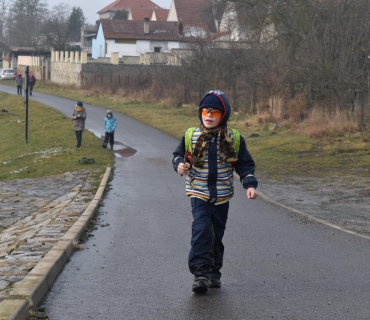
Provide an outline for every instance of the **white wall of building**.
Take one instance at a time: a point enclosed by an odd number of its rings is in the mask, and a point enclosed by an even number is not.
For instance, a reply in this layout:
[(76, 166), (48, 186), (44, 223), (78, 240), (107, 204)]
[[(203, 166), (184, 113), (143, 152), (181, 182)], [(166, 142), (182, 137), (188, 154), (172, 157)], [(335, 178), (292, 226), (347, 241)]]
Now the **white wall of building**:
[(101, 14), (99, 14), (99, 18), (102, 19), (112, 19), (114, 17), (115, 13), (116, 12), (111, 11), (110, 12), (106, 12)]
[(107, 53), (106, 57), (111, 57), (111, 53), (113, 52), (117, 52), (119, 53), (119, 57), (126, 56), (140, 56), (140, 54), (137, 54), (137, 44), (126, 44), (118, 43), (113, 39), (108, 39), (107, 41), (106, 39), (107, 47)]
[(120, 58), (126, 56), (139, 56), (146, 53), (150, 52), (154, 52), (154, 47), (160, 47), (163, 54), (173, 49), (178, 49), (181, 47), (181, 43), (177, 41), (165, 41), (143, 40), (136, 40), (136, 44), (130, 44), (118, 43), (113, 39), (106, 40), (107, 48), (107, 53), (106, 57), (110, 57), (112, 52), (118, 52)]

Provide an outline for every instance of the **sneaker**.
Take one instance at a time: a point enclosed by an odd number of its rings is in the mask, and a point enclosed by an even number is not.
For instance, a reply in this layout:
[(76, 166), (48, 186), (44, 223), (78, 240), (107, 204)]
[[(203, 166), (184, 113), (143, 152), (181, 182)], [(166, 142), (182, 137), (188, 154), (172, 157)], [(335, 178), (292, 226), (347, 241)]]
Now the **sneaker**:
[(113, 145), (110, 145), (110, 150), (114, 151), (113, 150)]
[(209, 288), (220, 288), (221, 286), (221, 280), (218, 278), (210, 278), (209, 281)]
[(196, 276), (192, 287), (192, 291), (196, 293), (206, 293), (208, 290), (209, 286), (209, 282), (207, 277), (203, 276)]

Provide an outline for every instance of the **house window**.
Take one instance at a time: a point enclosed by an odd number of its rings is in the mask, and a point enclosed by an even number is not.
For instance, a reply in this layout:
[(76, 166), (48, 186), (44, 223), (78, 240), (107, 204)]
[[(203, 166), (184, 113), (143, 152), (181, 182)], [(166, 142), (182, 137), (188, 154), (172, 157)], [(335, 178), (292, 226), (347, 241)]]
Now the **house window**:
[(163, 47), (154, 47), (154, 52), (159, 53), (161, 52), (162, 48)]
[(106, 43), (105, 46), (105, 55), (109, 54), (108, 53), (108, 43)]

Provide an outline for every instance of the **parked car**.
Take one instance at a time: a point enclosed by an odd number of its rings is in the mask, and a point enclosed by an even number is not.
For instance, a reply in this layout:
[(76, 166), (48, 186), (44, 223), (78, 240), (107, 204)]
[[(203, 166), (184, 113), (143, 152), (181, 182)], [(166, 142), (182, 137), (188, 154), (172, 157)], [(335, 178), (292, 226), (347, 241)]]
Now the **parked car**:
[(7, 80), (9, 79), (14, 80), (16, 78), (16, 74), (14, 70), (12, 69), (1, 69), (0, 77), (1, 79), (5, 79)]

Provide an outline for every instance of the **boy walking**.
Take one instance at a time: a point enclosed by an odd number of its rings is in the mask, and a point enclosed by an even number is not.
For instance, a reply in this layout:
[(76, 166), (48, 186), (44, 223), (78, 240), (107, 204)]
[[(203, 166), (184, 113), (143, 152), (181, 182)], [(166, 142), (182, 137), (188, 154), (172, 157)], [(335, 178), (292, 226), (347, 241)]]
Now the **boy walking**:
[(239, 174), (241, 183), (246, 190), (247, 199), (255, 199), (257, 195), (256, 190), (258, 183), (254, 175), (255, 165), (253, 160), (247, 149), (245, 141), (238, 131), (227, 127), (227, 121), (230, 117), (231, 107), (224, 93), (220, 91), (210, 91), (201, 101), (199, 107), (199, 118), (201, 122), (199, 128), (189, 128), (173, 154), (173, 166), (175, 171), (182, 175), (186, 175), (186, 193), (191, 200), (193, 218), (191, 248), (188, 261), (190, 271), (195, 277), (192, 289), (194, 293), (205, 293), (210, 288), (221, 288), (221, 270), (223, 262), (224, 247), (222, 241), (228, 216), (229, 202), (233, 195), (233, 168)]
[(117, 126), (116, 118), (114, 118), (113, 113), (111, 110), (108, 110), (107, 113), (105, 120), (105, 125), (104, 123), (105, 129), (105, 138), (102, 146), (104, 147), (102, 148), (106, 148), (108, 144), (109, 141), (110, 145), (110, 148), (113, 152), (114, 138), (114, 133)]

